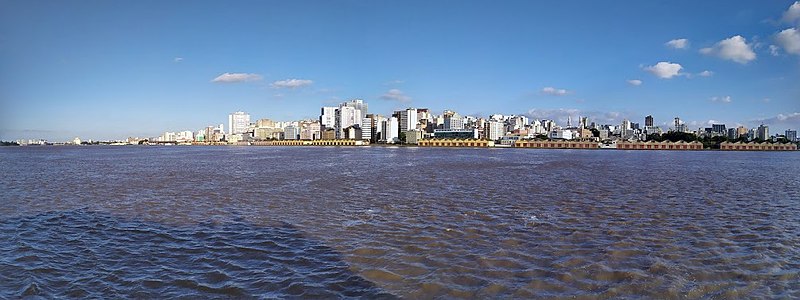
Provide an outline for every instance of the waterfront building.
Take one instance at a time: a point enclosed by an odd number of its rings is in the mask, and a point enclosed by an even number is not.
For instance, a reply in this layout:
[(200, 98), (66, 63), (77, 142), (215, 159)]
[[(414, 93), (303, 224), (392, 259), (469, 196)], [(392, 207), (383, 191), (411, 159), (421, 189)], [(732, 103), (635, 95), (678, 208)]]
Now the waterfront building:
[(423, 147), (494, 147), (495, 144), (494, 141), (481, 140), (471, 139), (424, 139), (419, 141), (418, 142), (418, 146)]
[(433, 133), (432, 138), (437, 139), (476, 139), (480, 138), (478, 129), (435, 129)]
[(486, 130), (486, 139), (494, 141), (499, 140), (505, 133), (504, 123), (500, 121), (494, 120), (490, 120), (492, 121), (487, 122), (485, 132)]
[(344, 139), (355, 140), (361, 140), (362, 138), (362, 131), (359, 125), (358, 124), (347, 127), (344, 131)]
[(334, 127), (336, 131), (336, 138), (344, 138), (344, 131), (345, 129), (357, 124), (361, 124), (362, 121), (361, 112), (353, 106), (341, 105), (335, 112), (335, 122)]
[(194, 133), (191, 131), (182, 131), (175, 134), (175, 139), (173, 139), (177, 142), (190, 142), (194, 140)]
[(785, 138), (790, 141), (792, 142), (796, 142), (798, 141), (797, 136), (797, 131), (795, 130), (786, 130), (785, 133)]
[(360, 139), (365, 140), (371, 140), (372, 138), (372, 119), (368, 117), (366, 117), (362, 119), (361, 128), (361, 132), (362, 134)]
[(300, 140), (316, 140), (321, 138), (321, 126), (319, 122), (307, 120), (300, 123)]
[(547, 140), (543, 141), (527, 140), (518, 140), (513, 143), (511, 147), (518, 148), (555, 148), (578, 149), (599, 149), (599, 143), (595, 142), (585, 141), (561, 141)]
[(713, 133), (720, 135), (725, 135), (727, 131), (726, 128), (725, 124), (712, 124), (711, 131)]
[(283, 136), (284, 131), (282, 129), (274, 127), (257, 127), (254, 132), (254, 138), (258, 140), (279, 139)]
[(335, 123), (336, 113), (337, 107), (322, 107), (321, 109), (321, 113), (319, 119), (320, 124), (321, 128), (325, 129), (326, 128), (333, 128), (335, 127)]
[(176, 139), (176, 134), (173, 132), (165, 132), (157, 138), (156, 141), (161, 142), (174, 142)]
[(411, 129), (416, 129), (417, 121), (417, 109), (413, 108), (408, 108), (408, 109), (397, 112), (399, 116), (398, 118), (399, 124), (398, 132), (405, 132)]
[(703, 144), (699, 142), (695, 141), (687, 143), (683, 141), (673, 142), (665, 141), (661, 142), (649, 141), (645, 142), (639, 141), (618, 141), (617, 144), (616, 149), (629, 150), (703, 150)]
[(420, 130), (416, 129), (412, 129), (406, 132), (406, 143), (409, 144), (418, 144), (418, 140), (419, 141), (423, 139), (423, 132)]
[(758, 127), (757, 132), (757, 138), (763, 140), (767, 140), (770, 138), (769, 133), (769, 129), (767, 125), (762, 124)]
[(392, 117), (387, 119), (383, 121), (382, 127), (382, 131), (384, 135), (382, 138), (383, 141), (387, 143), (395, 143), (399, 141), (399, 124), (397, 117)]
[(569, 140), (573, 139), (575, 136), (573, 131), (568, 129), (557, 129), (552, 131), (551, 131), (548, 136), (550, 139)]
[(284, 128), (284, 138), (282, 139), (289, 140), (295, 140), (299, 139), (300, 132), (300, 128), (294, 125), (289, 125)]
[(246, 132), (250, 124), (250, 115), (242, 111), (239, 111), (229, 114), (229, 134), (241, 134)]
[(738, 126), (736, 129), (737, 137), (747, 136), (748, 132), (748, 130), (746, 127), (742, 126)]
[(795, 151), (798, 149), (797, 145), (792, 143), (788, 143), (784, 144), (780, 143), (773, 144), (764, 142), (760, 143), (750, 142), (746, 143), (738, 142), (734, 143), (728, 142), (724, 142), (720, 144), (720, 150), (729, 150), (752, 151)]
[(728, 128), (727, 131), (727, 138), (731, 140), (734, 140), (739, 138), (739, 136), (737, 133), (737, 132), (736, 128)]
[(333, 140), (336, 138), (335, 129), (331, 128), (327, 128), (323, 130), (322, 129), (321, 134), (322, 140)]
[(447, 110), (443, 112), (444, 120), (444, 129), (462, 129), (464, 128), (463, 119), (458, 113), (451, 111)]

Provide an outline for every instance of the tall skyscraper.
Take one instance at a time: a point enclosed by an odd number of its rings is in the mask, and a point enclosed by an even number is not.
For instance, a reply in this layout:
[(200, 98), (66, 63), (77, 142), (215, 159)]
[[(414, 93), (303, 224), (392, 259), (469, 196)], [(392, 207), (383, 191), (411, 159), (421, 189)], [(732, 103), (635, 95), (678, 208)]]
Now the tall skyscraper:
[(337, 108), (338, 107), (322, 107), (319, 122), (322, 127), (327, 128), (334, 128), (335, 126), (335, 112)]
[(797, 136), (797, 131), (795, 130), (786, 130), (785, 133), (785, 138), (792, 142), (796, 142), (798, 141)]
[(411, 129), (415, 129), (417, 122), (417, 109), (413, 108), (409, 108), (399, 112), (399, 132), (405, 132)]
[(360, 111), (353, 107), (343, 105), (336, 109), (335, 114), (335, 122), (334, 127), (336, 131), (336, 138), (339, 139), (344, 138), (344, 130), (349, 127), (354, 125), (358, 125), (360, 126), (362, 119), (360, 116)]
[(229, 114), (229, 134), (239, 134), (247, 132), (247, 130), (250, 124), (250, 115), (244, 112), (239, 111)]
[(645, 126), (648, 127), (653, 126), (654, 120), (652, 116), (653, 115), (649, 115), (645, 117)]
[(398, 141), (398, 119), (393, 116), (393, 117), (383, 120), (382, 125), (382, 131), (384, 135), (382, 138), (385, 142), (390, 143), (394, 143)]
[(371, 140), (373, 128), (372, 127), (372, 118), (366, 117), (362, 119), (361, 127), (362, 133), (361, 139), (364, 140)]
[(770, 138), (769, 133), (769, 129), (767, 125), (762, 124), (758, 127), (757, 132), (757, 137), (762, 140), (767, 140)]
[(712, 132), (719, 134), (725, 135), (727, 131), (726, 126), (723, 124), (712, 124)]

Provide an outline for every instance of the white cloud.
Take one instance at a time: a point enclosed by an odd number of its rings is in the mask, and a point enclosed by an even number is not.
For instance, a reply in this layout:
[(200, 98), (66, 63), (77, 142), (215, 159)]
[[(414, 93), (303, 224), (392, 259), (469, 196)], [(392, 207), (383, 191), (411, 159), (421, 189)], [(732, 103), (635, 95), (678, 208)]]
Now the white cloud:
[(176, 57), (172, 60), (177, 63), (184, 61), (183, 60), (185, 59), (181, 57)]
[(544, 94), (558, 96), (563, 96), (568, 94), (572, 92), (565, 89), (559, 89), (552, 87), (545, 87), (540, 91)]
[(653, 66), (645, 67), (644, 70), (649, 72), (658, 77), (664, 79), (668, 79), (680, 75), (680, 71), (683, 67), (678, 63), (664, 62), (660, 62)]
[(383, 99), (383, 100), (396, 101), (403, 103), (410, 102), (412, 98), (404, 94), (401, 90), (397, 89), (391, 89), (388, 91), (379, 98)]
[(667, 42), (664, 44), (668, 47), (676, 49), (685, 49), (689, 47), (689, 43), (688, 39), (683, 38), (681, 39), (674, 39)]
[(757, 119), (753, 120), (755, 125), (760, 124), (764, 124), (774, 126), (782, 125), (787, 127), (796, 129), (800, 127), (800, 112), (794, 112), (787, 114), (779, 114), (776, 116), (768, 118)]
[(783, 15), (782, 17), (782, 21), (783, 21), (790, 24), (795, 24), (800, 25), (800, 1), (795, 1), (797, 2), (793, 3)]
[(718, 42), (712, 47), (700, 49), (700, 53), (708, 55), (714, 55), (723, 59), (730, 60), (741, 64), (745, 64), (757, 58), (756, 54), (751, 45), (746, 43), (746, 39), (739, 35), (737, 35), (730, 38)]
[(769, 45), (769, 50), (771, 55), (774, 56), (778, 56), (779, 54), (779, 47), (775, 45)]
[(730, 96), (716, 97), (717, 96), (710, 98), (711, 102), (730, 103), (732, 102), (732, 100)]
[(642, 84), (643, 82), (641, 80), (635, 79), (630, 79), (632, 80), (627, 80), (627, 83), (634, 86), (638, 86)]
[(800, 55), (800, 32), (795, 28), (790, 28), (784, 30), (777, 34), (776, 39), (777, 43), (783, 48), (785, 52), (792, 54), (796, 54)]
[(698, 76), (705, 77), (709, 77), (713, 76), (714, 72), (707, 70), (705, 70), (697, 74)]
[(769, 98), (763, 98), (761, 101), (765, 103), (768, 103), (772, 100)]
[(242, 82), (257, 81), (262, 79), (262, 75), (251, 73), (223, 73), (217, 77), (212, 80), (212, 82), (221, 83), (235, 83)]
[(282, 80), (276, 81), (271, 84), (271, 87), (276, 88), (288, 88), (293, 89), (307, 86), (312, 84), (313, 82), (312, 80), (300, 79), (285, 79), (287, 80)]

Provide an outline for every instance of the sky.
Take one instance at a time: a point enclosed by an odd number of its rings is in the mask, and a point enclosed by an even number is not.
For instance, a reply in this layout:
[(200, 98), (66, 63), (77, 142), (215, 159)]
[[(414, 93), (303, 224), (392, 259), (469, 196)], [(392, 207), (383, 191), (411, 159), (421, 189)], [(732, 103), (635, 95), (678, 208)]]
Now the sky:
[(198, 130), (208, 125), (227, 124), (227, 114), (240, 110), (250, 113), (252, 121), (262, 118), (285, 121), (319, 117), (320, 108), (359, 97), (369, 104), (369, 112), (386, 115), (405, 107), (429, 108), (437, 114), (448, 108), (464, 115), (516, 114), (565, 122), (567, 117), (587, 116), (598, 124), (618, 124), (626, 118), (643, 124), (645, 115), (653, 115), (656, 123), (666, 130), (674, 117), (680, 117), (693, 129), (717, 123), (750, 127), (766, 124), (772, 133), (800, 128), (800, 2), (771, 0), (733, 1), (390, 1), (178, 1), (18, 1), (0, 0), (0, 140), (39, 139), (64, 142), (75, 137), (98, 140), (157, 136), (165, 131)]

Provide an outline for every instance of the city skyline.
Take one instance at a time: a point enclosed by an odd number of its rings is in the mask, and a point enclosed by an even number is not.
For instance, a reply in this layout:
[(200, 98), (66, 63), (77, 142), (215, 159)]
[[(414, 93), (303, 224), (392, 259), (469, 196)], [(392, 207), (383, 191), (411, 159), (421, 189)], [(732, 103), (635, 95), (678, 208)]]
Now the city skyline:
[(717, 123), (752, 128), (764, 122), (777, 132), (800, 127), (800, 21), (800, 1), (730, 1), (654, 3), (616, 2), (611, 6), (593, 2), (534, 3), (509, 1), (496, 6), (488, 2), (369, 2), (347, 1), (292, 3), (274, 2), (240, 2), (233, 6), (208, 2), (80, 2), (76, 3), (11, 1), (0, 4), (0, 112), (0, 139), (44, 138), (62, 142), (73, 138), (118, 139), (130, 136), (153, 137), (167, 130), (196, 130), (211, 124), (228, 123), (229, 112), (246, 111), (256, 119), (265, 118), (281, 121), (319, 118), (319, 108), (358, 98), (370, 103), (370, 113), (385, 114), (407, 107), (425, 107), (435, 111), (453, 110), (463, 115), (484, 116), (496, 113), (521, 115), (566, 123), (567, 116), (586, 116), (599, 123), (618, 124), (625, 119), (640, 123), (651, 114), (657, 126), (667, 127), (679, 115), (691, 130)]

